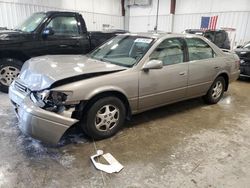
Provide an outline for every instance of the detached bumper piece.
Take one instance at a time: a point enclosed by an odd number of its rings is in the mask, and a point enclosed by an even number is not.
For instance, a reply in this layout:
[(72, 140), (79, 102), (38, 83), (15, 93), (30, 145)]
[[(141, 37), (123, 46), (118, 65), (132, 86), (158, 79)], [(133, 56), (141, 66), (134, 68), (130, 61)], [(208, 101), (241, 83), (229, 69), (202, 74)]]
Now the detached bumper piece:
[[(101, 150), (97, 150), (97, 154), (94, 155), (90, 157), (92, 162), (93, 162), (94, 165), (97, 169), (105, 172), (108, 173), (120, 172), (124, 167), (109, 153), (103, 154), (103, 151)], [(110, 165), (99, 163), (101, 162), (97, 162), (96, 159), (102, 156), (109, 164)]]

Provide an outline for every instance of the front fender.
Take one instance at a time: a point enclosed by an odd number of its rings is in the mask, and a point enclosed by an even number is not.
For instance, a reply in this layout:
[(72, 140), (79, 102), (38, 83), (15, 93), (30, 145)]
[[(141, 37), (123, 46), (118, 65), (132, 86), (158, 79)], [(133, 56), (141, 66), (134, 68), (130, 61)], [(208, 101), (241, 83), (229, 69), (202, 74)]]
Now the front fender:
[(118, 87), (114, 86), (101, 86), (103, 87), (99, 87), (93, 90), (87, 94), (85, 96), (86, 100), (89, 100), (95, 96), (96, 96), (102, 93), (109, 92), (117, 92), (122, 93), (127, 99), (128, 97), (125, 91), (122, 89)]

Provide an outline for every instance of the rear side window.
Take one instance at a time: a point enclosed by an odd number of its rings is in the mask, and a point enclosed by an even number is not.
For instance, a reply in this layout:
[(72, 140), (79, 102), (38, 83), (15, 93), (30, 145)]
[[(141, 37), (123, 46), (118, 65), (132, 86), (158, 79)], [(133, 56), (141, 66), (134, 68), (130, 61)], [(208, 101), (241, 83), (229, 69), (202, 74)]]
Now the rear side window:
[(189, 54), (189, 61), (199, 60), (212, 58), (214, 57), (214, 53), (212, 48), (204, 41), (202, 39), (196, 38), (186, 38), (187, 45)]
[(227, 34), (224, 32), (220, 31), (216, 33), (214, 42), (218, 47), (222, 48), (224, 43), (225, 43), (226, 37)]
[(184, 56), (183, 49), (184, 49), (182, 41), (176, 38), (171, 38), (173, 39), (167, 39), (160, 43), (158, 47), (154, 50), (150, 56), (150, 60), (151, 59), (161, 60), (163, 63), (163, 65), (169, 65), (173, 64), (182, 63), (184, 60)]

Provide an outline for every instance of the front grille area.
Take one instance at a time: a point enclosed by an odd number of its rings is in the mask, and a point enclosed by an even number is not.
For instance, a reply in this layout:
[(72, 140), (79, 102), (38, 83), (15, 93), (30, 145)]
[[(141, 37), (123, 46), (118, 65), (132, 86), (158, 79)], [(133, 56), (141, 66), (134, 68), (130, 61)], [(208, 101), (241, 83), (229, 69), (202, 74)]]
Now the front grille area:
[(23, 92), (24, 93), (28, 93), (29, 89), (28, 91), (28, 88), (19, 82), (17, 81), (15, 81), (14, 85), (17, 90)]

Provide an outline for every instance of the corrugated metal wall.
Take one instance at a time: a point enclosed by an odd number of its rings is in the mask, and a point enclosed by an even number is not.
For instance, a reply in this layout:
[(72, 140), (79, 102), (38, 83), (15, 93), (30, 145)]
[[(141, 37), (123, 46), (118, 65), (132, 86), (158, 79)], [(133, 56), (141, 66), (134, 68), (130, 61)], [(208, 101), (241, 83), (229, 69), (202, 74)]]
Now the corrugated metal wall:
[[(148, 16), (130, 16), (129, 25), (129, 30), (133, 32), (145, 32), (154, 30), (154, 28), (156, 24), (156, 16), (152, 15)], [(160, 15), (158, 21), (158, 30), (170, 32), (171, 30), (171, 19), (170, 15)]]
[[(156, 18), (157, 0), (152, 0), (152, 2), (151, 6), (132, 6), (129, 8), (127, 8), (127, 11), (129, 11), (129, 30), (135, 32), (144, 32), (155, 29), (154, 28), (156, 23)], [(169, 13), (170, 7), (170, 0), (160, 0), (158, 25), (158, 30), (167, 31), (171, 32), (171, 17)]]
[[(177, 0), (176, 13), (173, 20), (169, 13), (170, 7), (170, 0), (160, 0), (159, 21), (158, 30), (180, 32), (188, 28), (199, 28), (200, 24), (201, 16), (219, 15), (217, 27), (218, 28), (224, 27), (235, 28), (236, 30), (235, 38), (238, 44), (242, 43), (246, 41), (250, 41), (250, 14), (250, 1), (244, 0), (223, 0), (219, 1), (209, 0)], [(73, 10), (75, 9), (83, 15), (87, 23), (88, 30), (102, 30), (104, 24), (108, 24), (117, 29), (124, 29), (124, 19), (121, 15), (120, 6), (120, 0), (61, 0), (56, 1), (42, 0), (38, 1), (34, 0), (0, 0), (0, 27), (5, 27), (12, 28), (22, 21), (30, 15), (35, 12), (53, 10)], [(157, 0), (152, 0), (152, 5), (144, 7), (131, 7), (126, 9), (129, 11), (129, 18), (128, 29), (135, 32), (153, 30), (155, 25), (156, 13), (156, 4)]]
[(217, 28), (217, 29), (224, 28), (232, 28), (236, 29), (235, 34), (235, 42), (237, 42), (233, 45), (242, 44), (247, 41), (250, 41), (250, 12), (245, 11), (239, 12), (241, 11), (237, 12), (216, 12), (201, 14), (203, 13), (189, 14), (176, 14), (174, 20), (174, 26), (173, 31), (176, 32), (181, 32), (188, 28), (195, 29), (200, 28), (201, 21), (201, 17), (204, 16), (213, 16), (218, 15)]
[[(35, 12), (44, 11), (55, 10), (70, 11), (74, 11), (73, 9), (69, 9), (64, 7), (62, 2), (62, 7), (46, 6), (40, 4), (28, 3), (24, 3), (9, 1), (0, 1), (0, 27), (5, 27), (12, 28), (16, 26), (33, 13)], [(119, 15), (115, 15), (111, 13), (109, 14), (88, 12), (79, 10), (81, 8), (78, 8), (78, 12), (80, 12), (83, 16), (86, 22), (87, 26), (89, 30), (102, 30), (103, 28), (103, 24), (108, 24), (112, 27), (110, 28), (119, 29), (124, 29), (124, 19), (123, 17)]]
[[(183, 31), (188, 28), (193, 29), (199, 29), (201, 22), (201, 16), (213, 16), (218, 15), (217, 29), (220, 29), (221, 27), (232, 28), (237, 29), (234, 33), (232, 38), (235, 38), (235, 41), (234, 45), (238, 45), (250, 40), (250, 0), (222, 0), (218, 1), (212, 0), (176, 0), (176, 13), (173, 18), (173, 20), (171, 19), (170, 10), (170, 0), (160, 0), (159, 23), (158, 29), (169, 32), (170, 31), (176, 32), (178, 33)], [(139, 32), (139, 31), (144, 32), (149, 30), (153, 30), (155, 24), (156, 14), (157, 0), (152, 0), (152, 6), (148, 7), (138, 7), (138, 6), (127, 8), (128, 11), (130, 11), (129, 20), (129, 30)]]

